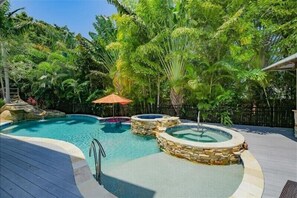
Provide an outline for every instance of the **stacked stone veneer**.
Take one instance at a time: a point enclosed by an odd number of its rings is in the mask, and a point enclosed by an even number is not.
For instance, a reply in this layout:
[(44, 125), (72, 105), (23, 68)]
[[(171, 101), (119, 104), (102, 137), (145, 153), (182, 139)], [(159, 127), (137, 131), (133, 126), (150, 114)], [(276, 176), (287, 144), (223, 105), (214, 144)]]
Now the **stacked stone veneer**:
[[(241, 158), (240, 157), (241, 152), (245, 149), (243, 149), (244, 138), (242, 137), (231, 140), (226, 142), (218, 143), (209, 143), (191, 142), (183, 140), (173, 137), (166, 133), (159, 133), (156, 135), (159, 146), (162, 150), (172, 155), (192, 161), (212, 165), (224, 165), (235, 164), (240, 163)], [(208, 143), (212, 146), (207, 146)]]
[(181, 123), (178, 117), (176, 117), (164, 116), (163, 118), (153, 119), (141, 119), (136, 116), (132, 116), (131, 119), (131, 127), (132, 131), (134, 134), (147, 135), (154, 135), (157, 133), (164, 132), (166, 128), (170, 127), (175, 126)]

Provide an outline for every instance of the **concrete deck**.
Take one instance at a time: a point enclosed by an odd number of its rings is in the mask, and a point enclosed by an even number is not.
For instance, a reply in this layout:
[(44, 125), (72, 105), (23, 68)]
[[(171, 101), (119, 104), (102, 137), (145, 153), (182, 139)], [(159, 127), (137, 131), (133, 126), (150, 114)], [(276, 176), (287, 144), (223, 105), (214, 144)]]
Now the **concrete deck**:
[(293, 129), (282, 128), (260, 127), (240, 125), (235, 125), (233, 128), (241, 133), (245, 138), (249, 146), (249, 150), (254, 156), (257, 160), (261, 166), (264, 174), (265, 184), (264, 192), (262, 198), (268, 198), (279, 197), (284, 186), (288, 180), (297, 181), (297, 140), (294, 136)]

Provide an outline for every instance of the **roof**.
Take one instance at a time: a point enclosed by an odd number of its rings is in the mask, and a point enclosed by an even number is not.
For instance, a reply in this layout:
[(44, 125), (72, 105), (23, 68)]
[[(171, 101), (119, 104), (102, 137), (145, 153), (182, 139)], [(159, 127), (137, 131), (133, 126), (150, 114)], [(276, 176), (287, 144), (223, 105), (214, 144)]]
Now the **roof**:
[(297, 68), (297, 53), (294, 54), (277, 62), (273, 64), (262, 69), (264, 71), (287, 70), (293, 70)]

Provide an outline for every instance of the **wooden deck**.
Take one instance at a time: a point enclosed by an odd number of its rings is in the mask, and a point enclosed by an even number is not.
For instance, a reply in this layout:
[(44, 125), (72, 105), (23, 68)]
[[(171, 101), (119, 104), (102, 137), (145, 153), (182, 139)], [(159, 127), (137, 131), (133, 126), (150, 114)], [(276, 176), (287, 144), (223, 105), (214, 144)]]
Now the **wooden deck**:
[(293, 135), (293, 129), (262, 127), (245, 126), (235, 126), (234, 129), (238, 130), (242, 134), (243, 134), (249, 146), (249, 149), (254, 156), (258, 161), (262, 168), (264, 174), (265, 184), (263, 198), (268, 198), (279, 197), (284, 186), (288, 180), (297, 181), (297, 139)]
[[(37, 141), (32, 144), (0, 135), (0, 198), (13, 197), (44, 197), (48, 198), (55, 197), (66, 197), (75, 198), (82, 197), (76, 185), (71, 161), (69, 156), (60, 152), (58, 146), (48, 145), (43, 143), (41, 147)], [(46, 147), (52, 148), (50, 150)]]

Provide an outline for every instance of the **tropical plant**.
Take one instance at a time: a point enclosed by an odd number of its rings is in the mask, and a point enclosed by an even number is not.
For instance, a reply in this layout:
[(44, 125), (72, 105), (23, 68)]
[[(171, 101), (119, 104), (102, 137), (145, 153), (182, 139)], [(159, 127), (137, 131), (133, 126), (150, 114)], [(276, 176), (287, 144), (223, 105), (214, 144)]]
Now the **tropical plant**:
[[(290, 73), (275, 73), (267, 74), (260, 70), (265, 66), (296, 52), (297, 25), (297, 17), (294, 0), (250, 1), (180, 0), (107, 0), (117, 8), (118, 13), (110, 17), (96, 16), (94, 23), (95, 30), (88, 39), (79, 34), (75, 35), (66, 26), (62, 27), (35, 20), (25, 13), (9, 12), (9, 2), (2, 3), (0, 10), (0, 63), (0, 84), (3, 89), (10, 80), (20, 88), (22, 98), (34, 96), (48, 107), (59, 108), (60, 104), (78, 103), (84, 105), (89, 105), (93, 99), (110, 92), (116, 92), (122, 95), (126, 95), (134, 100), (133, 105), (140, 111), (154, 111), (154, 106), (172, 104), (177, 114), (181, 114), (181, 106), (185, 104), (196, 106), (201, 110), (206, 111), (225, 106), (236, 106), (245, 102), (266, 100), (267, 105), (271, 105), (271, 100), (289, 98), (293, 98), (295, 77)], [(231, 124), (231, 112), (222, 109), (222, 122)]]

